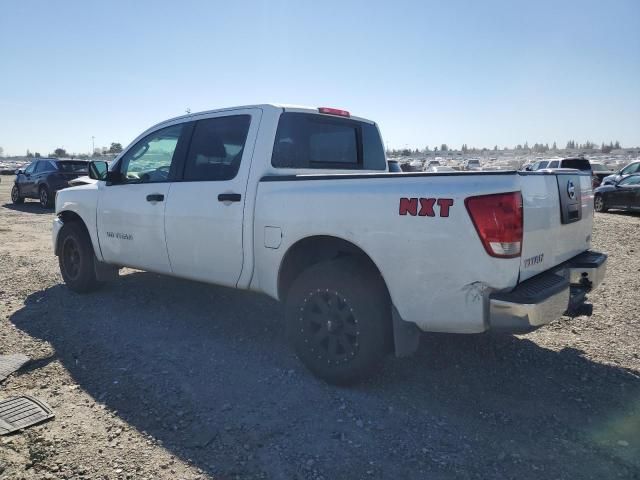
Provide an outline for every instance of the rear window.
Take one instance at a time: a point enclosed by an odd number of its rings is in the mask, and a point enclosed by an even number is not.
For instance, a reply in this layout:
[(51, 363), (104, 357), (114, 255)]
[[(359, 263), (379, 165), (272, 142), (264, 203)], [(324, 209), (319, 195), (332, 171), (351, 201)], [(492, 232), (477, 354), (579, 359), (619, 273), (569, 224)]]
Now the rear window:
[(386, 170), (386, 163), (382, 143), (377, 129), (374, 125), (343, 118), (334, 118), (321, 115), (290, 112), (281, 114), (272, 155), (272, 166), (282, 168), (355, 169)]
[(591, 171), (591, 166), (588, 160), (584, 159), (563, 159), (562, 162), (562, 168), (570, 168), (579, 170), (584, 171)]
[(63, 162), (57, 162), (57, 166), (59, 171), (64, 172), (84, 172), (88, 171), (88, 164), (85, 162), (74, 162), (67, 161)]

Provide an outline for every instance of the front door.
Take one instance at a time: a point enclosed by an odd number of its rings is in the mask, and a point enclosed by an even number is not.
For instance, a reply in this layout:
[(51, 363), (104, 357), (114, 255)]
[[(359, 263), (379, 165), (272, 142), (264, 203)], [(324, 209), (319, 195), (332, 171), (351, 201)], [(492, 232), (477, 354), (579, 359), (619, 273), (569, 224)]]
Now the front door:
[(214, 114), (196, 121), (185, 163), (182, 181), (172, 182), (165, 215), (167, 247), (173, 271), (177, 276), (235, 287), (241, 273), (243, 264), (243, 241), (252, 242), (251, 238), (243, 239), (243, 222), (247, 183), (252, 155), (261, 113), (260, 109), (241, 109)]
[(118, 179), (110, 185), (101, 182), (97, 213), (98, 235), (101, 252), (106, 262), (161, 273), (171, 273), (166, 246), (164, 230), (164, 214), (168, 196), (170, 183), (175, 167), (179, 162), (182, 141), (183, 123), (160, 129), (146, 136), (126, 151), (113, 169)]
[(35, 178), (35, 170), (37, 165), (40, 161), (35, 161), (28, 165), (25, 169), (23, 173), (18, 176), (18, 183), (21, 196), (33, 196), (38, 192), (35, 192), (34, 182)]

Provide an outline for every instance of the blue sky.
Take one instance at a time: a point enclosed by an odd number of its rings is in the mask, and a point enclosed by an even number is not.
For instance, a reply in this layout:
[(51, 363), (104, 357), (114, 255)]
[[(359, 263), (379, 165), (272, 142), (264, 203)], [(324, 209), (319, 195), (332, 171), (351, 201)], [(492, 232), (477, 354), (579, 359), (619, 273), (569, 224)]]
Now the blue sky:
[(46, 154), (60, 145), (73, 152), (89, 152), (93, 134), (99, 147), (115, 142), (128, 143), (148, 126), (191, 109), (195, 111), (227, 106), (271, 102), (340, 107), (378, 122), (390, 147), (448, 145), (502, 146), (523, 143), (618, 140), (624, 145), (640, 145), (640, 0), (580, 1), (337, 1), (284, 0), (240, 1), (38, 1), (3, 1), (0, 7), (0, 144), (7, 154), (23, 154), (28, 149)]

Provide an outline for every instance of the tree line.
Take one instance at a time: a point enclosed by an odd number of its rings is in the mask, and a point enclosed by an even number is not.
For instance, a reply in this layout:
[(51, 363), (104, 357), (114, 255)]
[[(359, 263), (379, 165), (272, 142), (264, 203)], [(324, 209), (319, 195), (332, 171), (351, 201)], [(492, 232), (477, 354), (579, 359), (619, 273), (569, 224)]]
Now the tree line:
[[(121, 144), (113, 141), (109, 147), (96, 148), (91, 156), (96, 157), (102, 155), (122, 153), (123, 148)], [(86, 154), (69, 153), (62, 146), (47, 155), (47, 158), (87, 158), (90, 156)], [(27, 148), (26, 155), (27, 158), (42, 158), (41, 152), (32, 152)], [(0, 156), (2, 156), (2, 151), (0, 148)]]
[[(524, 144), (518, 144), (512, 148), (505, 146), (501, 149), (495, 144), (493, 148), (481, 147), (470, 147), (464, 142), (459, 150), (463, 153), (478, 153), (501, 150), (506, 151), (516, 151), (532, 153), (543, 153), (560, 150), (554, 141), (550, 148), (549, 143), (535, 143), (530, 146), (526, 140)], [(611, 142), (608, 144), (602, 143), (599, 148), (594, 142), (588, 141), (584, 143), (579, 143), (574, 140), (569, 140), (566, 145), (565, 149), (570, 150), (599, 150), (603, 153), (609, 153), (614, 150), (618, 150), (622, 148), (619, 141)], [(451, 149), (447, 144), (443, 143), (439, 147), (437, 146), (432, 149), (428, 146), (423, 149), (412, 149), (408, 148), (398, 149), (387, 149), (387, 154), (392, 155), (409, 156), (419, 154), (423, 154), (443, 152), (456, 151), (455, 149)]]

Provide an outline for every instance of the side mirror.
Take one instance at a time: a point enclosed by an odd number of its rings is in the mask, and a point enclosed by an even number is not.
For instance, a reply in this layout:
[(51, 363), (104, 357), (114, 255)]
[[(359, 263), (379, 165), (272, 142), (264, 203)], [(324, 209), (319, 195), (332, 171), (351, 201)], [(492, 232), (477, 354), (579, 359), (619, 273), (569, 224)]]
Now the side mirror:
[(15, 172), (16, 175), (19, 175), (24, 173), (24, 170), (22, 169), (17, 169)]
[(108, 170), (108, 166), (107, 162), (103, 161), (91, 161), (88, 167), (89, 175), (90, 179), (102, 181), (106, 180)]

